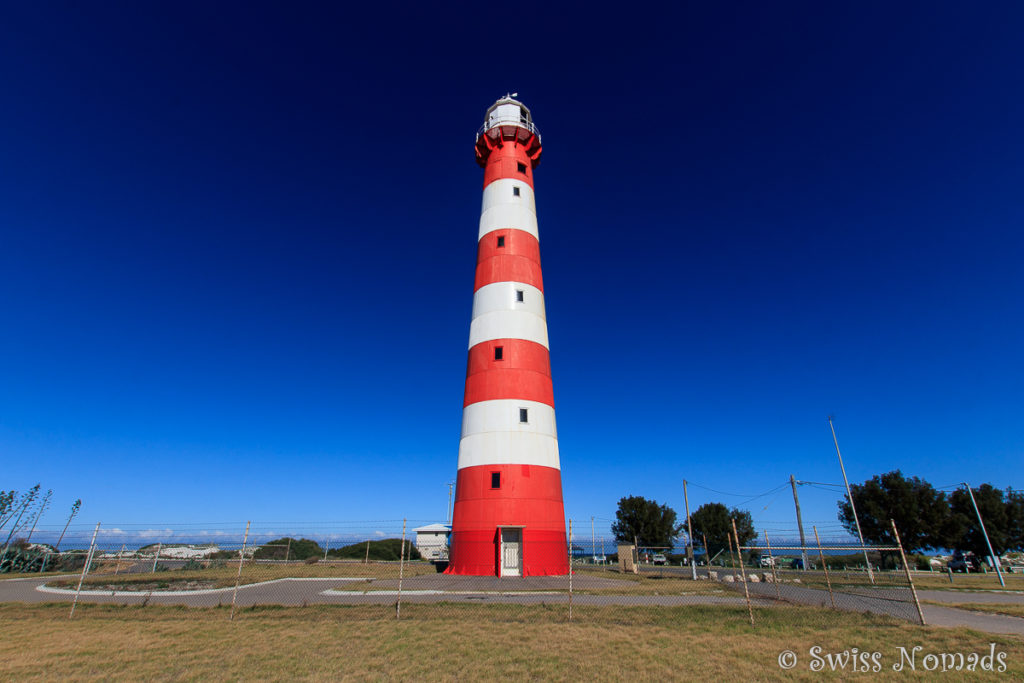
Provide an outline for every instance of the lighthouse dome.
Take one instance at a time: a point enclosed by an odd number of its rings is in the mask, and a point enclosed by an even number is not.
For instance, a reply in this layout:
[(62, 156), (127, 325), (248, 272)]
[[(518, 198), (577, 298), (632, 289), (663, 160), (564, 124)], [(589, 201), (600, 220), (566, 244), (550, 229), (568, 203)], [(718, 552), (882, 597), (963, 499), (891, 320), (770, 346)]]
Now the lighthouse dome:
[[(512, 136), (522, 138), (524, 134), (535, 134), (539, 140), (540, 134), (533, 122), (532, 116), (529, 109), (515, 98), (515, 94), (509, 94), (497, 100), (486, 112), (484, 124), (478, 132), (478, 137), (483, 134), (488, 134), (491, 138), (499, 136), (505, 137)], [(516, 132), (517, 128), (522, 130)]]

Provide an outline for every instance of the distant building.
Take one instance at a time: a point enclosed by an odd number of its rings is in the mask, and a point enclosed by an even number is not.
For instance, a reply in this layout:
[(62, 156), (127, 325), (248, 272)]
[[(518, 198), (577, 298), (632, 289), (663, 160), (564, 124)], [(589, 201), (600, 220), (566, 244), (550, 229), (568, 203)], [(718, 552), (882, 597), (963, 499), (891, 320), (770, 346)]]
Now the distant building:
[(443, 524), (433, 524), (413, 529), (416, 534), (415, 546), (425, 560), (431, 560), (448, 559), (448, 542), (451, 531), (451, 526)]

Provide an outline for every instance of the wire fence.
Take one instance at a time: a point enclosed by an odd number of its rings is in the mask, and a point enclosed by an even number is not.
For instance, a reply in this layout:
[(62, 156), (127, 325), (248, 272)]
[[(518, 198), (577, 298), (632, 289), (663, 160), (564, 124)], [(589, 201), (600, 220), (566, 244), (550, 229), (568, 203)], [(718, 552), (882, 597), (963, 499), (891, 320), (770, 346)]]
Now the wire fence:
[(266, 524), (173, 529), (79, 528), (65, 539), (64, 551), (47, 543), (11, 545), (0, 559), (0, 572), (19, 575), (20, 581), (0, 581), (0, 601), (68, 603), (70, 617), (82, 603), (224, 609), (227, 620), (261, 607), (276, 606), (331, 610), (341, 619), (391, 619), (458, 618), (561, 621), (596, 620), (628, 624), (694, 618), (695, 611), (758, 624), (780, 610), (804, 610), (825, 625), (835, 612), (867, 613), (913, 623), (925, 623), (913, 582), (946, 580), (943, 574), (910, 565), (901, 546), (861, 546), (839, 538), (798, 544), (765, 529), (757, 542), (738, 543), (731, 535), (727, 547), (643, 548), (590, 534), (580, 539), (570, 531), (566, 539), (538, 540), (522, 537), (511, 547), (499, 533), (488, 547), (474, 547), (474, 562), (450, 565), (445, 527), (436, 524), (414, 530), (411, 524), (392, 521), (302, 525), (302, 533), (281, 534), (284, 526)]

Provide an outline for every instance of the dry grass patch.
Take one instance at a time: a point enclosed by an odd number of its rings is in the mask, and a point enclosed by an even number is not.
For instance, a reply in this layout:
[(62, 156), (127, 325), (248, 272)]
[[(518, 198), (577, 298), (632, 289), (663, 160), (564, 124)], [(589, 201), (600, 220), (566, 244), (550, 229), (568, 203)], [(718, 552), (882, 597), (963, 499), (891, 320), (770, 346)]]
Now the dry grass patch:
[[(206, 569), (172, 570), (134, 574), (97, 573), (89, 575), (83, 583), (83, 590), (98, 589), (147, 590), (152, 583), (162, 584), (158, 590), (173, 590), (191, 583), (211, 588), (222, 588), (234, 586), (239, 568), (235, 566), (217, 566)], [(240, 583), (244, 585), (285, 578), (398, 578), (399, 566), (393, 563), (328, 563), (310, 564), (299, 563), (279, 564), (247, 563), (243, 567)], [(414, 562), (406, 565), (403, 572), (406, 577), (437, 573), (431, 564)], [(47, 583), (50, 587), (75, 588), (78, 583), (78, 576), (66, 576)]]
[[(922, 628), (878, 616), (843, 614), (812, 608), (778, 608), (756, 611), (757, 628), (747, 625), (745, 609), (705, 606), (678, 608), (577, 608), (574, 623), (565, 623), (565, 610), (536, 607), (499, 611), (484, 605), (409, 605), (402, 605), (402, 621), (382, 617), (380, 609), (365, 606), (309, 608), (258, 608), (241, 610), (231, 623), (226, 609), (144, 608), (80, 604), (74, 620), (67, 620), (67, 606), (0, 606), (0, 620), (17, 625), (0, 644), (0, 675), (7, 679), (112, 678), (137, 680), (286, 679), (323, 680), (380, 678), (399, 679), (484, 680), (499, 678), (555, 680), (674, 680), (684, 672), (699, 672), (701, 678), (737, 680), (819, 680), (824, 675), (807, 669), (809, 648), (816, 645), (835, 653), (851, 647), (881, 652), (887, 668), (896, 661), (896, 647), (923, 646), (926, 652), (987, 652), (990, 642), (1007, 655), (1007, 678), (1024, 678), (1024, 651), (1020, 640), (956, 630)], [(776, 659), (784, 648), (797, 652), (801, 663), (792, 671), (780, 671)]]
[(939, 605), (946, 607), (954, 607), (958, 609), (989, 613), (1024, 618), (1024, 605), (1018, 604), (969, 603), (958, 604), (951, 604), (943, 602), (923, 601), (929, 604)]

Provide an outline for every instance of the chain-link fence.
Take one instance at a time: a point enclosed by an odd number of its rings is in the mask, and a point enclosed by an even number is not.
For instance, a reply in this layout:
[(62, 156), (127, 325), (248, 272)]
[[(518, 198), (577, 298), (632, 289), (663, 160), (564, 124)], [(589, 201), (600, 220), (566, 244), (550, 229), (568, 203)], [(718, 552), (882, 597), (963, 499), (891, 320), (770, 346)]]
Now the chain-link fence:
[(223, 609), (229, 619), (258, 607), (281, 606), (336, 610), (338, 618), (429, 618), (461, 615), (479, 619), (568, 621), (586, 619), (625, 623), (693, 618), (696, 610), (755, 624), (776, 610), (805, 609), (824, 622), (833, 610), (872, 614), (914, 623), (925, 622), (914, 591), (914, 574), (900, 546), (869, 547), (833, 540), (799, 545), (764, 535), (762, 543), (739, 545), (731, 537), (727, 548), (645, 548), (591, 535), (583, 539), (569, 537), (546, 540), (514, 535), (511, 543), (499, 530), (491, 541), (474, 540), (450, 554), (444, 525), (428, 525), (413, 531), (413, 525), (395, 521), (375, 524), (291, 525), (287, 534), (265, 524), (235, 528), (153, 530), (97, 529), (84, 544), (85, 532), (72, 538), (66, 551), (43, 544), (9, 547), (1, 561), (4, 572), (19, 574), (22, 581), (0, 581), (0, 601), (67, 602), (72, 615), (77, 604), (90, 603)]

